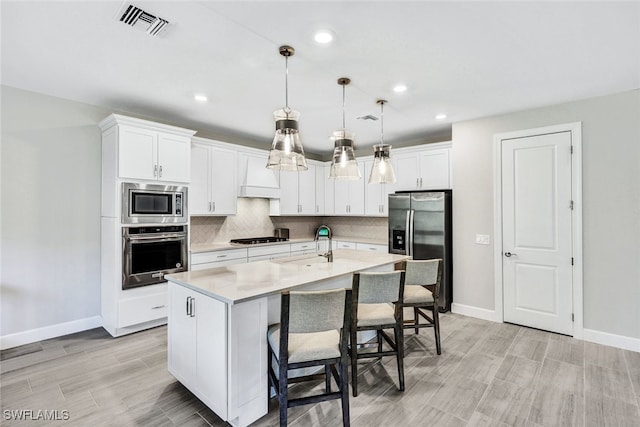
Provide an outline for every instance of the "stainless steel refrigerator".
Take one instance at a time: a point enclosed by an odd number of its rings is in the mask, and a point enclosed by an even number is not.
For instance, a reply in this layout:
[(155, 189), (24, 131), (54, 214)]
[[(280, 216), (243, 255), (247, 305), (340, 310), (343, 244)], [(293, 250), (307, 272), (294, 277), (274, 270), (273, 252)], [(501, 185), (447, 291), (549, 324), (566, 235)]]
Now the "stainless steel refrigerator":
[(452, 301), (452, 222), (451, 215), (452, 195), (451, 190), (433, 190), (416, 192), (398, 192), (389, 195), (389, 253), (410, 255), (416, 260), (439, 258), (443, 258), (443, 267), (441, 289), (438, 303), (441, 312), (450, 310)]

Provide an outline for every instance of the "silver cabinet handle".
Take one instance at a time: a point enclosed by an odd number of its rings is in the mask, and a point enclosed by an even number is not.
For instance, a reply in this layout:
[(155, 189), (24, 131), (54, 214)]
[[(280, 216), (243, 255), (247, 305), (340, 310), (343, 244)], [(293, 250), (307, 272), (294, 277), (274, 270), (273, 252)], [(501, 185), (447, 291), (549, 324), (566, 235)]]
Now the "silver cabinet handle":
[(153, 175), (155, 179), (157, 176), (157, 172), (158, 168), (157, 163), (155, 166), (154, 164), (154, 168)]
[(191, 298), (191, 317), (195, 317), (195, 298)]
[(212, 212), (215, 212), (216, 208), (216, 206), (215, 202), (216, 201), (212, 202)]
[(189, 316), (190, 316), (190, 301), (192, 297), (187, 297), (186, 300), (186, 315)]
[(159, 306), (155, 306), (151, 308), (153, 310), (160, 309), (165, 307), (165, 305), (157, 305)]
[(159, 167), (159, 177), (162, 177), (163, 168), (161, 164)]
[(217, 258), (224, 258), (228, 256), (229, 255), (218, 255)]
[(505, 257), (517, 256), (517, 254), (516, 253), (506, 252), (504, 253)]
[(209, 202), (209, 207), (208, 211), (212, 212), (210, 211), (212, 211), (212, 204), (213, 203)]

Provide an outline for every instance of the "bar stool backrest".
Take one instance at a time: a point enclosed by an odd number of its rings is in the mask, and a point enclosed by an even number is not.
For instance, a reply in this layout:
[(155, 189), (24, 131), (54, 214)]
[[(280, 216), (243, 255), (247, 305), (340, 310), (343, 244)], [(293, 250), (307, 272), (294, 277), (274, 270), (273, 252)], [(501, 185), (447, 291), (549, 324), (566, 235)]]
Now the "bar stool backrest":
[(391, 272), (365, 272), (359, 273), (359, 287), (358, 291), (357, 302), (361, 304), (374, 304), (395, 302), (399, 300), (402, 282), (401, 279), (402, 271), (393, 271)]
[(420, 285), (425, 286), (434, 285), (433, 295), (436, 297), (440, 294), (441, 277), (442, 273), (441, 269), (442, 259), (431, 259), (429, 260), (406, 260), (405, 268), (406, 270), (405, 281), (405, 285)]
[(340, 330), (343, 326), (344, 321), (345, 299), (345, 289), (338, 289), (329, 291), (320, 291), (290, 292), (289, 333), (306, 333), (319, 332), (331, 330)]

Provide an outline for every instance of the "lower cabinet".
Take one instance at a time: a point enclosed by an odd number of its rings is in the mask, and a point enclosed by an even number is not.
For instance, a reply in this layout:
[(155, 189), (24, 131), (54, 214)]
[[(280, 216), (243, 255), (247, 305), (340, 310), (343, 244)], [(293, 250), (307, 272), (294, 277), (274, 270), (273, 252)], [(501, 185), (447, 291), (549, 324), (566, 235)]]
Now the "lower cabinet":
[(227, 373), (226, 346), (219, 344), (226, 342), (226, 304), (184, 287), (170, 283), (169, 288), (168, 351), (168, 371), (223, 419), (227, 419)]
[(268, 304), (267, 297), (229, 305), (183, 286), (169, 282), (168, 357), (168, 369), (171, 374), (223, 420), (234, 426), (247, 426), (268, 412), (267, 355), (266, 341)]

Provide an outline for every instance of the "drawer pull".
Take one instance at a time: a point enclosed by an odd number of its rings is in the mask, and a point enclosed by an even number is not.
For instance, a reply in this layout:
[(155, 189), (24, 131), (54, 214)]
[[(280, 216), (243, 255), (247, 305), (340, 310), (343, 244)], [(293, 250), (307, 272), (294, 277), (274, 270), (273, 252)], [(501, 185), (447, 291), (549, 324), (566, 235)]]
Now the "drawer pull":
[(165, 307), (165, 305), (158, 305), (160, 306), (155, 306), (151, 308), (153, 310), (160, 309)]
[(229, 255), (218, 255), (217, 258), (224, 258), (228, 256)]

